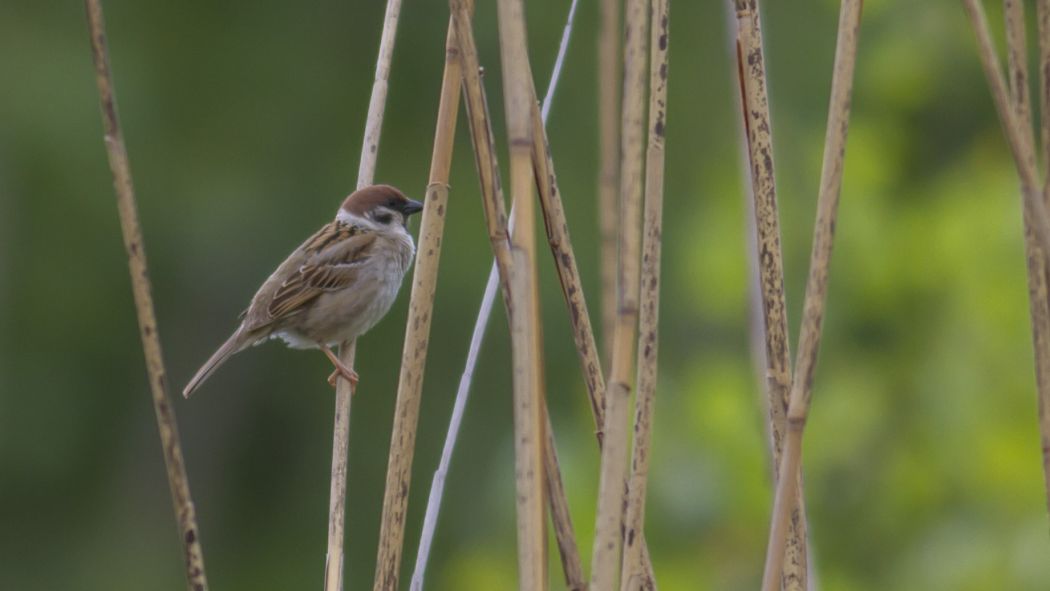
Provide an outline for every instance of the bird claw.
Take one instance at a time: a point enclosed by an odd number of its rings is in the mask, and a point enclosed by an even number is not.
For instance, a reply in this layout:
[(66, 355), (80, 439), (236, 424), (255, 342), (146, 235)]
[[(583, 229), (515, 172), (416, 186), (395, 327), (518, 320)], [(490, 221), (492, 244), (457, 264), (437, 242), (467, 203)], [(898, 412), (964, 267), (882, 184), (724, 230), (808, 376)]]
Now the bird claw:
[(328, 378), (328, 382), (332, 387), (336, 387), (338, 379), (341, 377), (347, 380), (351, 385), (351, 392), (356, 391), (356, 387), (359, 380), (358, 374), (351, 368), (347, 366), (333, 353), (329, 347), (323, 344), (319, 344), (321, 349), (336, 368)]
[(337, 367), (328, 378), (327, 381), (331, 387), (336, 387), (338, 379), (342, 377), (351, 383), (352, 391), (356, 391), (356, 387), (359, 381), (359, 376), (355, 371), (348, 369), (344, 367)]

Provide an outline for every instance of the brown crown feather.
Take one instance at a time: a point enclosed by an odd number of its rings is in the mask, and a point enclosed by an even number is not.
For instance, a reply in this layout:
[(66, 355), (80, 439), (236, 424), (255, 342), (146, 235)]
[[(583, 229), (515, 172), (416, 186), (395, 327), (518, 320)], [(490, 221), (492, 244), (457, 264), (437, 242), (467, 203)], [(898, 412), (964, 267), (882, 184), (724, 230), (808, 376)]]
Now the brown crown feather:
[(363, 217), (377, 206), (385, 206), (396, 211), (402, 211), (409, 199), (398, 189), (389, 185), (378, 184), (365, 187), (354, 192), (347, 197), (342, 205), (342, 209), (352, 214)]

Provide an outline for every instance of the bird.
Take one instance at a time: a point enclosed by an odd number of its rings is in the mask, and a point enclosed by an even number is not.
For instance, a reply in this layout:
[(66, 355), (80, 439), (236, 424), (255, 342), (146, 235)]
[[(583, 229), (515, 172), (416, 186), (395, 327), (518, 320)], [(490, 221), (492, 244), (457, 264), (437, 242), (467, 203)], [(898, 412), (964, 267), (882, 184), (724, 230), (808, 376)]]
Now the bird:
[(406, 196), (394, 186), (378, 184), (364, 187), (346, 197), (333, 220), (307, 239), (284, 260), (255, 293), (248, 308), (240, 316), (240, 325), (203, 365), (183, 389), (186, 399), (209, 377), (234, 354), (272, 338), (282, 339), (289, 347), (299, 349), (320, 349), (336, 368), (328, 380), (333, 387), (341, 376), (356, 387), (359, 375), (343, 363), (331, 349), (335, 344), (354, 339), (369, 331), (389, 310), (415, 254), (415, 245), (407, 227), (409, 216), (422, 210), (423, 204)]

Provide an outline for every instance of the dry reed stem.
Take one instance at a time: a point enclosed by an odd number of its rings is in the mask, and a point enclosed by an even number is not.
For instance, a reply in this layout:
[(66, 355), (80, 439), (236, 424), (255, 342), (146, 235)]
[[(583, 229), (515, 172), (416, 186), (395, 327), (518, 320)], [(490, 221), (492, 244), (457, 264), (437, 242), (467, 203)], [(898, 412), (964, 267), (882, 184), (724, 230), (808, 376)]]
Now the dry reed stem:
[[(765, 79), (765, 70), (759, 11), (757, 0), (734, 0), (738, 28), (737, 47), (746, 136), (749, 151), (760, 266), (760, 277), (766, 344), (766, 384), (772, 440), (774, 477), (777, 473), (784, 444), (785, 421), (791, 377), (791, 371), (779, 223), (776, 196), (771, 125)], [(807, 590), (807, 526), (801, 494), (796, 494), (797, 502), (792, 508), (791, 531), (782, 561), (787, 565), (781, 582), (784, 589), (794, 591)], [(795, 480), (794, 486), (801, 491), (801, 480)]]
[(489, 238), (499, 272), (500, 284), (508, 314), (513, 303), (508, 283), (511, 262), (508, 226), (498, 164), (494, 150), (494, 140), (489, 119), (484, 90), (481, 80), (481, 72), (468, 9), (468, 0), (449, 0), (461, 61), (464, 98), (482, 196), (482, 201)]
[(545, 429), (544, 461), (546, 490), (551, 514), (552, 526), (559, 551), (566, 587), (570, 591), (586, 591), (587, 583), (584, 573), (572, 522), (556, 449), (556, 443), (549, 415), (544, 404), (543, 418)]
[(979, 0), (963, 0), (977, 39), (979, 56), (1021, 181), (1024, 205), (1032, 210), (1032, 224), (1040, 246), (1046, 252), (1050, 252), (1050, 220), (1034, 157), (1035, 149), (1030, 128), (1026, 130), (1019, 116), (1012, 107), (1000, 62), (996, 54), (984, 8)]
[[(526, 57), (521, 75), (528, 87), (530, 110), (531, 139), (530, 156), (535, 180), (539, 195), (546, 233), (570, 316), (574, 337), (591, 401), (596, 424), (601, 425), (599, 410), (602, 406), (599, 398), (604, 392), (604, 384), (596, 346), (561, 200), (545, 130), (545, 118), (537, 102), (530, 65)], [(550, 505), (552, 522), (568, 590), (581, 590), (587, 588), (560, 470), (550, 418), (544, 404), (544, 419), (546, 430), (545, 462), (548, 498)], [(554, 80), (545, 98), (545, 104), (551, 98)]]
[(841, 7), (824, 153), (812, 250), (804, 306), (803, 318), (787, 417), (787, 438), (777, 483), (763, 586), (766, 591), (773, 591), (780, 588), (782, 577), (782, 564), (792, 510), (796, 502), (801, 476), (798, 472), (801, 460), (801, 440), (811, 401), (813, 376), (819, 348), (826, 301), (828, 271), (832, 250), (840, 193), (848, 128), (859, 28), (861, 19), (863, 0), (843, 0)]
[[(493, 148), (494, 142), (473, 34), (461, 0), (450, 0), (456, 27), (456, 33), (462, 60), (465, 99), (481, 189), (487, 227), (498, 269), (501, 289), (508, 316), (513, 321), (515, 315), (514, 308), (521, 300), (511, 283), (515, 275), (513, 266), (498, 165)], [(549, 443), (543, 453), (548, 483), (551, 487), (552, 518), (556, 520), (556, 530), (563, 531), (558, 525), (560, 515), (567, 516), (567, 504), (560, 486), (561, 481), (553, 442), (547, 435)], [(559, 547), (564, 559), (568, 547), (564, 546), (565, 538), (559, 536)], [(549, 425), (545, 405), (540, 405), (541, 419)], [(571, 563), (566, 563), (566, 577), (574, 576)], [(535, 576), (522, 569), (521, 577)], [(572, 524), (566, 522), (569, 532)], [(540, 515), (542, 528), (542, 504)], [(525, 559), (531, 561), (534, 557), (530, 556)], [(542, 581), (546, 584), (545, 574)]]
[[(592, 404), (592, 411), (597, 429), (596, 439), (600, 450), (602, 443), (601, 427), (605, 418), (600, 414), (604, 406), (605, 382), (579, 274), (568, 228), (549, 145), (539, 109), (534, 106), (533, 111), (534, 138), (533, 143), (533, 160), (545, 228), (573, 328), (574, 337)], [(643, 556), (643, 566), (648, 580), (653, 580), (652, 569), (643, 535), (641, 540)], [(555, 519), (555, 528), (560, 526)], [(548, 479), (552, 474), (548, 468)], [(566, 523), (571, 529), (571, 522)]]
[(623, 107), (621, 126), (620, 198), (622, 205), (619, 241), (617, 289), (617, 316), (613, 334), (612, 364), (605, 397), (604, 443), (602, 450), (600, 483), (592, 561), (591, 588), (597, 590), (613, 589), (620, 570), (623, 519), (626, 494), (625, 485), (628, 441), (627, 410), (633, 383), (638, 316), (640, 240), (640, 228), (643, 194), (643, 145), (645, 133), (646, 49), (648, 10), (645, 0), (628, 0), (625, 18), (626, 29)]
[[(1038, 321), (1045, 327), (1040, 330), (1042, 338), (1036, 337), (1038, 408), (1044, 476), (1044, 484), (1047, 500), (1047, 509), (1050, 514), (1050, 312), (1047, 308), (1047, 278), (1050, 274), (1050, 263), (1044, 253), (1041, 263), (1043, 272), (1041, 283), (1037, 285), (1030, 285), (1031, 297), (1039, 296), (1041, 303), (1039, 312), (1045, 316)], [(1050, 0), (1039, 0), (1037, 4), (1037, 28), (1039, 40), (1039, 80), (1038, 93), (1041, 112), (1041, 139), (1045, 176), (1043, 190), (1043, 200), (1050, 208)], [(1033, 330), (1036, 330), (1036, 318), (1033, 311)]]
[[(1050, 512), (1050, 417), (1047, 413), (1050, 406), (1050, 310), (1047, 298), (1047, 286), (1048, 270), (1046, 253), (1039, 245), (1033, 232), (1031, 208), (1026, 205), (1023, 209), (1023, 215), (1029, 296), (1036, 375), (1038, 413), (1043, 454), (1044, 484), (1047, 500), (1047, 507)], [(1032, 118), (1028, 89), (1027, 52), (1025, 36), (1024, 6), (1016, 0), (1004, 0), (1004, 13), (1005, 17), (1011, 104), (1017, 117), (1025, 129), (1031, 130)], [(1034, 151), (1027, 155), (1034, 161), (1036, 157)], [(1050, 40), (1046, 40), (1041, 46), (1050, 46)]]
[(182, 544), (187, 586), (191, 591), (205, 591), (208, 586), (198, 527), (179, 437), (175, 412), (168, 399), (166, 372), (162, 354), (152, 298), (143, 238), (139, 222), (129, 160), (119, 120), (109, 59), (104, 19), (100, 0), (86, 0), (85, 4), (104, 131), (104, 141), (113, 178), (123, 239), (127, 255), (134, 299), (154, 409), (174, 508)]
[(546, 552), (544, 459), (545, 435), (542, 352), (538, 289), (536, 278), (535, 207), (533, 192), (531, 107), (535, 102), (528, 62), (524, 15), (521, 0), (499, 0), (498, 5), (499, 29), (506, 119), (509, 144), (511, 196), (518, 217), (510, 239), (514, 266), (510, 283), (518, 303), (511, 310), (511, 333), (514, 373), (515, 462), (516, 471), (519, 574), (519, 589), (546, 589), (548, 585)]
[(424, 374), (449, 190), (448, 182), (452, 157), (462, 75), (452, 22), (450, 17), (445, 50), (445, 61), (429, 177), (420, 225), (419, 238), (408, 313), (386, 481), (374, 587), (378, 589), (397, 589), (401, 558), (403, 554), (405, 519)]
[[(338, 422), (333, 434), (333, 454), (330, 497), (329, 532), (324, 587), (326, 591), (340, 591), (343, 587), (343, 581), (345, 505), (349, 425), (352, 395), (355, 389), (348, 380), (338, 379), (336, 384), (335, 417), (345, 422), (345, 430)], [(400, 9), (401, 0), (388, 0), (386, 7), (373, 85), (367, 115), (356, 189), (360, 189), (373, 183), (388, 86), (388, 82)], [(356, 342), (347, 341), (340, 345), (339, 356), (343, 364), (352, 369)]]
[[(430, 549), (434, 536), (448, 469), (464, 412), (483, 337), (495, 298), (499, 277), (498, 270), (494, 262), (489, 275), (470, 343), (467, 360), (457, 391), (453, 411), (438, 468), (435, 472), (428, 500), (416, 563), (411, 582), (411, 590), (418, 591), (422, 589)], [(567, 584), (570, 589), (583, 589), (586, 585), (583, 575), (556, 451), (555, 443), (549, 419), (545, 416), (547, 428), (545, 454), (545, 463), (551, 515)], [(559, 80), (572, 30), (577, 0), (572, 1), (544, 100), (541, 119), (545, 121)], [(450, 30), (455, 24), (450, 22)]]
[(546, 234), (567, 308), (575, 342), (589, 396), (598, 440), (600, 445), (603, 419), (605, 381), (602, 372), (602, 367), (571, 239), (543, 121), (539, 107), (533, 97), (531, 112), (532, 138), (531, 155)]
[(619, 74), (620, 20), (621, 0), (600, 0), (601, 21), (598, 43), (598, 105), (600, 168), (598, 180), (598, 210), (600, 235), (601, 285), (600, 301), (601, 309), (602, 359), (606, 367), (610, 365), (612, 352), (612, 336), (616, 314), (617, 238), (619, 227), (620, 204), (619, 193), (619, 142), (620, 97)]
[(1043, 150), (1043, 162), (1046, 175), (1044, 187), (1044, 200), (1050, 201), (1050, 0), (1037, 0), (1037, 29), (1039, 41), (1039, 65), (1038, 94), (1041, 113), (1041, 142)]
[[(400, 383), (415, 390), (416, 396), (420, 396), (429, 337), (430, 315), (432, 310), (444, 223), (444, 215), (449, 189), (448, 183), (462, 81), (461, 62), (455, 36), (454, 23), (450, 15), (445, 50), (445, 62), (440, 97), (429, 181), (420, 231), (420, 246), (412, 292)], [(428, 537), (421, 540), (411, 585), (412, 591), (421, 591), (430, 547)], [(412, 320), (418, 297), (423, 298), (419, 312), (425, 311), (426, 334), (416, 335)], [(436, 513), (430, 513), (431, 500), (428, 507), (424, 530), (432, 531), (436, 524)], [(441, 457), (445, 471), (451, 450), (446, 450)], [(462, 416), (462, 407), (457, 396), (457, 413)], [(435, 475), (435, 481), (439, 474), (444, 478), (444, 471)], [(434, 485), (431, 496), (438, 487)], [(410, 350), (409, 343), (415, 343)]]
[[(325, 591), (337, 591), (342, 589), (344, 561), (345, 526), (345, 510), (351, 401), (352, 389), (336, 387), (336, 395), (333, 432), (333, 447), (330, 486), (329, 515), (324, 587)], [(352, 368), (355, 355), (356, 340), (344, 344), (341, 352), (342, 362)]]
[(622, 591), (631, 591), (655, 588), (655, 584), (647, 578), (642, 553), (645, 509), (652, 428), (652, 417), (656, 390), (662, 224), (669, 32), (669, 0), (652, 0), (650, 34), (649, 128), (646, 167), (639, 322), (638, 369), (633, 448), (626, 514), (621, 586)]

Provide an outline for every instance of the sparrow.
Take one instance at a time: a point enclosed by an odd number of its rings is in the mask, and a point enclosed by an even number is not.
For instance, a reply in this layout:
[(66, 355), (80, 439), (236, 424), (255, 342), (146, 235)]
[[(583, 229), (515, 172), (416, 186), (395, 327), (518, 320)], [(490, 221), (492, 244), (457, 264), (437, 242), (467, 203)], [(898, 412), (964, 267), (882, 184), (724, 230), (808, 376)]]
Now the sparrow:
[(289, 255), (261, 286), (240, 318), (241, 324), (198, 371), (182, 392), (187, 398), (220, 366), (236, 353), (272, 338), (279, 338), (295, 349), (321, 349), (336, 368), (328, 382), (334, 386), (340, 375), (356, 386), (359, 377), (332, 352), (332, 345), (359, 337), (373, 327), (390, 309), (415, 252), (415, 245), (407, 229), (408, 217), (424, 208), (422, 203), (408, 198), (397, 188), (387, 185), (372, 185), (356, 191), (346, 198), (332, 222), (324, 226)]

